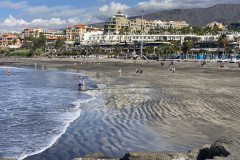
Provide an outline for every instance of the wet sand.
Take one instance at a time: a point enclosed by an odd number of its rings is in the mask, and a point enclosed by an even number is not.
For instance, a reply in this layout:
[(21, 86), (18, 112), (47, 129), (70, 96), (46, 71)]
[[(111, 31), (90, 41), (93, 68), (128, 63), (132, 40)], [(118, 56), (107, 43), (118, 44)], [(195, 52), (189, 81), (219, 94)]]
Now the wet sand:
[[(240, 114), (239, 96), (240, 90), (239, 84), (240, 80), (240, 71), (237, 64), (227, 64), (229, 68), (218, 68), (219, 63), (207, 63), (206, 67), (200, 68), (200, 62), (174, 62), (175, 73), (169, 72), (170, 62), (165, 62), (164, 66), (159, 65), (162, 62), (152, 61), (148, 64), (145, 60), (137, 62), (120, 60), (100, 60), (89, 63), (89, 59), (85, 64), (82, 60), (55, 59), (53, 60), (47, 59), (43, 60), (37, 59), (19, 59), (15, 65), (24, 65), (33, 67), (37, 62), (39, 70), (44, 65), (44, 69), (52, 69), (83, 73), (84, 74), (95, 79), (97, 84), (104, 84), (108, 87), (94, 92), (102, 94), (97, 96), (97, 100), (90, 103), (83, 107), (83, 111), (80, 118), (73, 122), (66, 132), (53, 146), (42, 153), (37, 155), (31, 156), (25, 159), (71, 159), (93, 153), (102, 153), (114, 157), (122, 157), (126, 152), (143, 151), (176, 151), (180, 152), (189, 150), (210, 143), (223, 135), (230, 134), (240, 140), (240, 122), (239, 118)], [(136, 73), (136, 68), (143, 69), (142, 75)], [(119, 76), (118, 71), (121, 67), (122, 75)]]

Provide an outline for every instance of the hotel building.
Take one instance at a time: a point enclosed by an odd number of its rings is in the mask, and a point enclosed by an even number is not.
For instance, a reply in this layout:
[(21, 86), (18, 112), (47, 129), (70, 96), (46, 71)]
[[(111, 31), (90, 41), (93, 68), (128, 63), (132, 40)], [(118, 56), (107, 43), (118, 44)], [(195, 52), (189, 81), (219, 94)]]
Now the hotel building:
[(24, 29), (23, 34), (24, 37), (33, 37), (38, 38), (39, 37), (41, 32), (42, 32), (42, 28), (40, 27), (32, 27)]
[(126, 16), (122, 13), (120, 12), (116, 13), (113, 17), (109, 18), (109, 20), (105, 22), (104, 29), (104, 34), (115, 34), (113, 35), (120, 34), (141, 34), (143, 29), (143, 33), (147, 35), (151, 28), (152, 29), (156, 28), (157, 26), (165, 28), (169, 28), (170, 27), (178, 29), (181, 28), (190, 26), (184, 21), (168, 21), (170, 22), (157, 20), (153, 21), (149, 21), (144, 19), (143, 20), (139, 18), (128, 20)]
[(219, 27), (217, 28), (224, 29), (225, 28), (223, 24), (224, 23), (218, 23), (217, 21), (213, 21), (213, 22), (207, 24), (207, 26), (213, 28), (215, 25)]
[(61, 38), (66, 38), (66, 34), (64, 30), (41, 30), (43, 31), (39, 34), (44, 35), (47, 39), (58, 38), (56, 39)]
[(170, 21), (168, 22), (164, 21), (165, 28), (167, 28), (171, 27), (177, 29), (184, 28), (182, 27), (187, 27), (190, 25), (188, 24), (184, 21)]
[(6, 33), (0, 36), (0, 40), (1, 46), (5, 46), (4, 47), (11, 45), (18, 45), (19, 46), (20, 45), (20, 41), (18, 37), (17, 36), (13, 34)]
[(109, 18), (109, 20), (105, 22), (104, 29), (104, 33), (107, 34), (119, 34), (121, 29), (123, 30), (125, 29), (129, 29), (129, 25), (127, 17), (123, 14), (123, 13), (119, 12), (118, 13), (113, 16), (114, 17)]
[[(142, 19), (138, 18), (131, 20), (129, 20), (129, 25), (131, 35), (132, 34), (140, 34), (142, 31)], [(148, 33), (150, 29), (155, 28), (156, 25), (154, 21), (148, 21), (144, 19), (143, 20), (143, 33), (146, 34)]]
[(103, 29), (99, 28), (95, 28), (87, 26), (89, 25), (84, 24), (78, 24), (76, 25), (67, 27), (66, 31), (66, 35), (67, 41), (74, 41), (79, 40), (82, 34), (90, 32), (90, 33), (92, 32), (103, 31)]

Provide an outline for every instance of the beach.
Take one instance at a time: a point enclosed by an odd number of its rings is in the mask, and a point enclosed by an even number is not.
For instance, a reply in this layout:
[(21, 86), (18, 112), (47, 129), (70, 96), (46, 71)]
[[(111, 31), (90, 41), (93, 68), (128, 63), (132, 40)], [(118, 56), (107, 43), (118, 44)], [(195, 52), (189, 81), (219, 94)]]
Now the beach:
[[(240, 141), (240, 122), (239, 97), (240, 89), (239, 85), (240, 77), (238, 64), (232, 64), (226, 63), (227, 68), (219, 68), (220, 63), (214, 62), (208, 62), (204, 67), (200, 67), (200, 62), (174, 62), (172, 66), (170, 62), (164, 62), (163, 67), (160, 61), (142, 61), (122, 60), (60, 59), (17, 59), (1, 59), (0, 64), (9, 65), (34, 67), (40, 69), (66, 71), (68, 72), (81, 73), (93, 79), (98, 86), (98, 90), (93, 91), (96, 95), (96, 100), (83, 106), (81, 116), (69, 125), (66, 132), (56, 141), (54, 145), (41, 153), (27, 157), (26, 160), (35, 159), (72, 159), (95, 153), (103, 153), (112, 157), (123, 157), (126, 152), (147, 151), (157, 152), (164, 151), (185, 152), (212, 142), (221, 136), (230, 134)], [(142, 70), (142, 74), (136, 72), (137, 69)], [(174, 74), (170, 67), (176, 69)], [(118, 73), (121, 68), (121, 74)]]

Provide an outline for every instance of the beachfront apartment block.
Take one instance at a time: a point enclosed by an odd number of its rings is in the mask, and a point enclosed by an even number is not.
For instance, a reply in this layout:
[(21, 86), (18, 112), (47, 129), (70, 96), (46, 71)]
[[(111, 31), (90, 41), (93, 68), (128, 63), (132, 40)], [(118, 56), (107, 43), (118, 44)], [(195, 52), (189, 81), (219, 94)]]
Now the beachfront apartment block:
[(86, 33), (90, 32), (88, 33), (102, 31), (104, 30), (100, 28), (89, 27), (88, 25), (84, 24), (78, 24), (76, 25), (67, 27), (66, 30), (66, 37), (67, 41), (75, 41), (80, 39), (82, 34)]
[(159, 27), (166, 28), (170, 28), (170, 27), (178, 29), (180, 28), (187, 27), (190, 25), (185, 22), (187, 21), (172, 21), (166, 22), (168, 21), (163, 21), (163, 22), (159, 20), (152, 21), (152, 20), (149, 21), (145, 19), (135, 18), (137, 19), (132, 19), (128, 20), (126, 15), (125, 15), (121, 12), (116, 13), (113, 17), (109, 18), (109, 20), (105, 22), (104, 27), (104, 34), (143, 34), (148, 34), (148, 32), (152, 29), (156, 28), (157, 26)]
[(109, 20), (105, 22), (104, 29), (104, 33), (107, 34), (119, 34), (121, 30), (122, 31), (124, 32), (126, 31), (130, 28), (129, 27), (127, 16), (126, 17), (123, 13), (119, 12), (118, 13), (113, 16), (114, 17), (109, 18)]
[(170, 28), (170, 27), (178, 29), (185, 27), (188, 27), (190, 25), (185, 22), (187, 21), (170, 21), (168, 22), (164, 21), (164, 24), (166, 28)]
[(31, 28), (27, 28), (23, 30), (22, 34), (24, 38), (29, 37), (39, 38), (41, 34), (42, 35), (44, 36), (49, 40), (47, 41), (52, 41), (58, 39), (58, 38), (62, 38), (64, 39), (66, 38), (66, 34), (65, 30), (44, 30), (40, 27), (29, 27)]
[(41, 30), (43, 31), (39, 34), (44, 36), (48, 39), (56, 39), (61, 38), (62, 39), (66, 38), (66, 34), (64, 30)]
[[(143, 31), (143, 33), (146, 34), (151, 30), (149, 29), (155, 28), (156, 25), (154, 21), (148, 21), (144, 19), (143, 20), (139, 18), (137, 18), (135, 19), (129, 20), (129, 29), (131, 34), (138, 34), (142, 33), (142, 29)], [(143, 22), (143, 26), (142, 24)]]
[[(150, 29), (155, 27), (155, 25), (154, 21), (148, 21), (144, 19), (143, 20), (139, 18), (128, 20), (126, 15), (125, 15), (121, 12), (116, 13), (113, 17), (109, 18), (109, 20), (105, 22), (104, 27), (104, 34), (115, 34), (113, 35), (120, 34), (141, 34), (143, 29), (143, 33), (146, 34), (147, 34)], [(142, 24), (143, 22), (143, 26)]]
[(213, 28), (215, 26), (216, 26), (221, 29), (224, 29), (226, 27), (222, 24), (224, 23), (220, 23), (216, 21), (214, 21), (212, 22), (207, 24), (208, 27)]
[(19, 45), (21, 45), (21, 42), (19, 38), (14, 34), (8, 33), (6, 33), (0, 36), (0, 45), (4, 47), (11, 45), (21, 46)]
[(39, 37), (41, 32), (42, 32), (42, 28), (40, 27), (29, 27), (31, 28), (27, 28), (23, 30), (23, 36), (26, 37), (33, 37), (38, 38)]

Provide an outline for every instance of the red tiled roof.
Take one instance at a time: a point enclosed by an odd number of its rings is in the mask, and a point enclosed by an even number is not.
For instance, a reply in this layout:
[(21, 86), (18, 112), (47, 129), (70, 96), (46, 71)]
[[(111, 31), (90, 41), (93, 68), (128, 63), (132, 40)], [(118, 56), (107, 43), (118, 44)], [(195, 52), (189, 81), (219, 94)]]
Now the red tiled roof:
[(57, 40), (59, 38), (57, 37), (52, 37), (47, 39), (51, 40)]
[(35, 29), (43, 29), (40, 27), (32, 27), (28, 28), (24, 29), (24, 30)]
[(172, 21), (175, 23), (182, 23), (182, 21)]
[(81, 27), (79, 26), (83, 27), (88, 25), (85, 24), (76, 24), (78, 25), (74, 25), (74, 27)]

